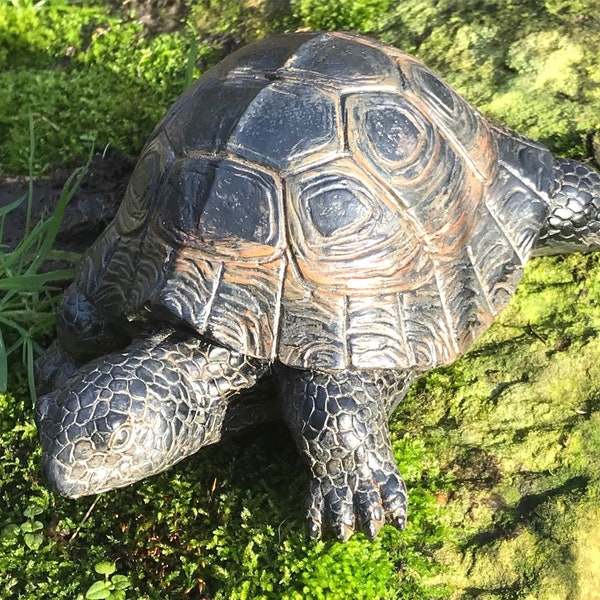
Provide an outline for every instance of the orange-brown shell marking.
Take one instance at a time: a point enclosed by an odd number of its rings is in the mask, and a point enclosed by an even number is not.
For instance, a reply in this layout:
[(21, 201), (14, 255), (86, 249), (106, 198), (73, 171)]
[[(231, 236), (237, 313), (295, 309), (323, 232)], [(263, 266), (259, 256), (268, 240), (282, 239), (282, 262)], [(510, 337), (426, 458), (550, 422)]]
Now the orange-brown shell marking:
[(168, 112), (144, 151), (119, 215), (98, 246), (87, 254), (80, 278), (85, 292), (99, 304), (135, 320), (159, 309), (224, 345), (250, 355), (277, 360), (295, 367), (325, 370), (385, 368), (423, 370), (454, 360), (484, 331), (515, 289), (539, 227), (542, 209), (518, 174), (504, 167), (498, 145), (498, 133), (455, 92), (413, 57), (355, 35), (328, 33), (277, 37), (240, 50), (201, 78)]

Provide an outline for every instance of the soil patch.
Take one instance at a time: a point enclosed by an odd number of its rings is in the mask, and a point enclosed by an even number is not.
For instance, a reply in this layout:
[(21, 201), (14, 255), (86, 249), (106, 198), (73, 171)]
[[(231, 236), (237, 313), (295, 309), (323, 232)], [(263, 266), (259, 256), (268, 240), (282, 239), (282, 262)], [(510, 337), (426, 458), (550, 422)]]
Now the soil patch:
[(151, 34), (169, 33), (177, 30), (181, 28), (185, 18), (190, 13), (190, 4), (182, 0), (110, 0), (109, 4), (114, 12), (124, 19), (131, 19), (136, 21), (143, 25)]
[[(64, 219), (55, 246), (60, 249), (82, 252), (93, 242), (113, 217), (121, 200), (134, 165), (134, 160), (115, 150), (95, 156), (82, 183), (67, 206)], [(73, 170), (61, 169), (33, 181), (32, 208), (32, 224), (52, 215), (63, 188)], [(2, 244), (10, 251), (16, 247), (25, 234), (27, 215), (27, 198), (20, 206), (9, 213), (6, 219)], [(29, 182), (26, 177), (0, 179), (0, 207), (3, 207), (28, 194)]]

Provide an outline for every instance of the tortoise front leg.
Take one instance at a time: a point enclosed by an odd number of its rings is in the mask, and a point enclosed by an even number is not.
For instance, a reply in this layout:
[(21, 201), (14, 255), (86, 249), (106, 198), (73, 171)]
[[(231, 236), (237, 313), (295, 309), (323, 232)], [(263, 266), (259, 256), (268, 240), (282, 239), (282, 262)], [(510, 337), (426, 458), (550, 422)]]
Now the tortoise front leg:
[(243, 410), (245, 405), (235, 402), (236, 394), (252, 387), (270, 370), (267, 362), (249, 358), (185, 333), (163, 331), (151, 337), (135, 341), (123, 350), (95, 359), (77, 371), (60, 389), (39, 399), (34, 412), (43, 450), (43, 471), (50, 486), (61, 494), (72, 497), (94, 494), (127, 485), (164, 470), (206, 445), (218, 441), (227, 430), (230, 423), (234, 429), (268, 419), (267, 397), (255, 413)]
[(600, 251), (600, 175), (585, 164), (567, 159), (557, 158), (554, 164), (556, 181), (555, 190), (549, 198), (549, 213), (533, 252), (535, 256), (579, 252)]
[(115, 320), (101, 314), (95, 306), (73, 283), (65, 290), (60, 307), (57, 312), (57, 337), (63, 348), (80, 363), (86, 362), (91, 359), (123, 346), (129, 340), (127, 335)]
[(405, 394), (413, 379), (412, 374), (386, 371), (325, 373), (313, 371), (303, 371), (277, 366), (276, 374), (283, 397), (283, 416), (293, 434), (300, 451), (308, 458), (313, 476), (310, 487), (308, 502), (308, 517), (310, 536), (317, 539), (321, 536), (323, 523), (330, 525), (340, 540), (345, 541), (357, 530), (362, 530), (373, 540), (386, 521), (399, 528), (404, 528), (406, 520), (407, 493), (392, 452), (387, 423), (392, 408)]
[(49, 392), (63, 384), (79, 366), (96, 357), (125, 346), (131, 340), (124, 327), (120, 327), (112, 320), (101, 314), (78, 288), (72, 283), (65, 292), (57, 312), (57, 338), (43, 355), (36, 361), (36, 381), (39, 394)]

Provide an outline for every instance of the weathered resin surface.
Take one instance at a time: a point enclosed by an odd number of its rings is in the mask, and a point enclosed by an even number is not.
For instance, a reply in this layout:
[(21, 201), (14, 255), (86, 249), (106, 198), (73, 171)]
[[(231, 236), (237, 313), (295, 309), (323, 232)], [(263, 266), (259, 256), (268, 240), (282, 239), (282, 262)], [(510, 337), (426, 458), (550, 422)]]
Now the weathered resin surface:
[(553, 157), (545, 147), (488, 121), (421, 63), (401, 51), (362, 37), (337, 33), (276, 36), (238, 51), (203, 76), (170, 109), (146, 145), (115, 220), (87, 253), (58, 313), (58, 340), (39, 365), (40, 385), (49, 392), (36, 407), (47, 479), (61, 493), (74, 497), (123, 486), (160, 471), (228, 433), (278, 415), (284, 419), (311, 468), (308, 520), (313, 538), (328, 524), (341, 540), (360, 528), (373, 538), (385, 521), (402, 528), (406, 520), (406, 489), (395, 463), (387, 430), (388, 417), (418, 374), (457, 358), (487, 328), (515, 290), (530, 255), (599, 248), (600, 177), (585, 165)]
[[(530, 193), (528, 183), (500, 160), (506, 144), (511, 154), (531, 155), (544, 194), (554, 185), (551, 156), (530, 142), (498, 138), (484, 119), (435, 75), (407, 54), (345, 34), (281, 36), (253, 47), (209, 72), (172, 107), (149, 142), (113, 230), (108, 232), (120, 249), (107, 260), (103, 247), (88, 256), (89, 282), (81, 290), (123, 315), (137, 314), (145, 304), (161, 306), (202, 333), (240, 352), (302, 368), (328, 369), (365, 368), (425, 369), (449, 362), (466, 350), (503, 307), (520, 279), (521, 267), (530, 254), (547, 206)], [(124, 277), (133, 285), (123, 289)]]

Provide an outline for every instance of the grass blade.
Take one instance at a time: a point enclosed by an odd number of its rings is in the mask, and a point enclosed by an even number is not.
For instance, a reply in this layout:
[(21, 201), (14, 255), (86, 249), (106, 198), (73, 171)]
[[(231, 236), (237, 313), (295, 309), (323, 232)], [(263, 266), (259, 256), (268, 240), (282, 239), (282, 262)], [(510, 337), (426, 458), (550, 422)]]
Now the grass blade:
[(74, 264), (78, 263), (81, 257), (80, 253), (70, 251), (52, 250), (48, 255), (48, 260), (57, 261), (63, 261), (68, 262)]
[(32, 253), (31, 248), (37, 244), (41, 244), (41, 239), (45, 232), (50, 226), (50, 220), (45, 221), (39, 221), (30, 232), (28, 236), (22, 238), (16, 248), (10, 253), (5, 255), (3, 259), (4, 269), (9, 269), (16, 266), (17, 270), (22, 271), (26, 266), (28, 255)]
[(33, 170), (35, 146), (35, 138), (33, 114), (30, 111), (29, 116), (30, 144), (30, 149), (28, 161), (29, 170), (28, 185), (28, 201), (25, 231), (25, 238), (29, 234), (31, 223), (33, 199)]
[(6, 206), (0, 208), (0, 248), (3, 248), (4, 230), (6, 216), (13, 210), (14, 210), (20, 206), (26, 198), (28, 196), (25, 194)]
[[(6, 327), (11, 328), (17, 331), (23, 338), (27, 336), (27, 331), (21, 326), (13, 320), (7, 319), (0, 315), (0, 324), (4, 324)], [(11, 346), (7, 352), (7, 354), (10, 354), (14, 348), (18, 346), (23, 340), (18, 340)]]
[(27, 197), (27, 194), (23, 194), (23, 195), (7, 205), (0, 207), (0, 218), (3, 218), (12, 211), (20, 206), (24, 201)]
[(62, 269), (43, 273), (38, 273), (30, 275), (13, 275), (10, 279), (0, 280), (0, 291), (26, 292), (35, 289), (38, 291), (44, 291), (44, 284), (50, 281), (58, 281), (67, 280), (73, 277), (73, 269)]
[(24, 362), (27, 366), (27, 376), (30, 395), (34, 408), (37, 401), (37, 395), (35, 385), (35, 365), (33, 347), (32, 339), (28, 336), (25, 340), (24, 345)]
[(29, 390), (34, 403), (36, 397), (34, 373), (34, 356), (41, 351), (34, 338), (49, 332), (54, 322), (56, 296), (51, 293), (58, 291), (58, 282), (73, 278), (73, 268), (56, 268), (51, 271), (39, 272), (46, 262), (58, 260), (73, 264), (81, 257), (73, 252), (53, 250), (53, 246), (63, 220), (66, 207), (85, 177), (92, 158), (92, 150), (86, 165), (74, 171), (67, 180), (60, 195), (53, 215), (47, 219), (32, 223), (33, 176), (30, 172), (29, 193), (0, 209), (0, 234), (2, 233), (6, 216), (28, 199), (28, 209), (24, 237), (12, 252), (0, 255), (0, 391), (7, 390), (9, 357), (19, 349), (26, 372)]
[(0, 329), (0, 392), (6, 392), (8, 383), (8, 358), (4, 341), (1, 328)]
[(86, 165), (75, 170), (68, 179), (58, 200), (54, 214), (48, 222), (49, 226), (37, 256), (32, 262), (27, 272), (35, 272), (47, 258), (50, 253), (64, 217), (65, 208), (81, 184), (83, 179), (87, 173), (89, 165), (91, 161), (92, 156), (91, 153)]

